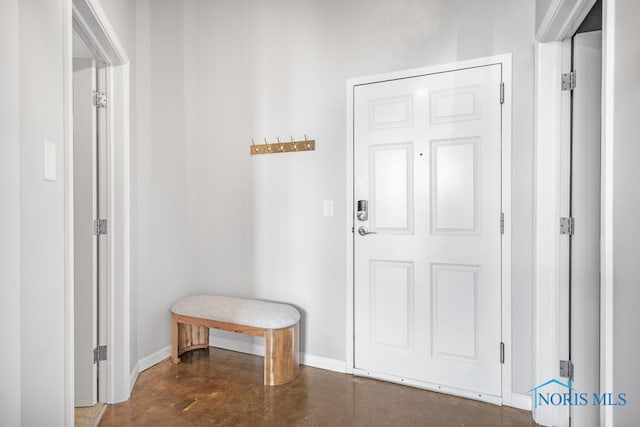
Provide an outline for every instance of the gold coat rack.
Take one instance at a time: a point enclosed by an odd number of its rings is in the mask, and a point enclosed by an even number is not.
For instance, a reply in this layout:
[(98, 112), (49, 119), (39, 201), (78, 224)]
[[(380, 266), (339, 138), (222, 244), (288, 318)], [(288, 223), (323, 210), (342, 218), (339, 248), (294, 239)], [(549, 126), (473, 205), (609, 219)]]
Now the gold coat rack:
[(265, 137), (263, 144), (255, 144), (254, 139), (251, 140), (250, 151), (250, 155), (283, 153), (288, 152), (311, 151), (315, 151), (315, 140), (309, 140), (305, 134), (304, 140), (294, 141), (293, 137), (290, 137), (290, 142), (281, 142), (278, 137), (276, 142), (269, 143)]

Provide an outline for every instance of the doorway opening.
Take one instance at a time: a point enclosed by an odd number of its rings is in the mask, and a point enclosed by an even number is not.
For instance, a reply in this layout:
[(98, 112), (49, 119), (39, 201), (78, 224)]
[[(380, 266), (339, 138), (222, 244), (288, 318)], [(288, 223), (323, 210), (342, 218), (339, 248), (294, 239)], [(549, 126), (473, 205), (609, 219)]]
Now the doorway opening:
[[(602, 1), (586, 0), (577, 5), (554, 5), (547, 10), (536, 37), (543, 42), (536, 45), (536, 196), (535, 207), (536, 228), (534, 316), (535, 360), (533, 385), (560, 378), (553, 391), (563, 392), (570, 387), (575, 390), (567, 392), (575, 399), (580, 397), (575, 391), (591, 396), (601, 392), (601, 369), (605, 347), (601, 347), (601, 290), (600, 281), (602, 218), (604, 196), (602, 159), (601, 126), (603, 113), (601, 109), (603, 52), (602, 45)], [(546, 425), (600, 425), (603, 409), (595, 405), (534, 405), (533, 414), (536, 422)], [(538, 403), (538, 394), (534, 392), (533, 400)]]
[[(569, 235), (569, 326), (568, 358), (570, 365), (569, 377), (575, 390), (592, 393), (600, 391), (600, 250), (601, 228), (601, 136), (602, 50), (602, 4), (598, 0), (571, 39), (571, 74), (573, 82), (570, 86), (570, 117), (571, 125), (570, 136), (569, 217), (572, 226)], [(597, 427), (600, 423), (600, 410), (596, 405), (570, 406), (569, 424)]]
[[(86, 363), (87, 391), (85, 405), (94, 402), (116, 403), (129, 399), (132, 384), (130, 322), (130, 212), (129, 143), (130, 80), (129, 61), (126, 53), (98, 0), (67, 0), (65, 17), (65, 65), (64, 78), (65, 128), (65, 301), (65, 417), (67, 425), (73, 424), (77, 397), (81, 395), (81, 389), (76, 393), (76, 379), (82, 382), (82, 374), (76, 374), (76, 365)], [(76, 265), (83, 270), (85, 287), (87, 304), (76, 307)], [(76, 346), (76, 324), (74, 317), (83, 315), (83, 310), (89, 312), (85, 328), (87, 345)], [(74, 66), (74, 37), (84, 42), (84, 59), (78, 56)], [(82, 200), (84, 212), (77, 222), (86, 221), (82, 225), (74, 221), (75, 202)], [(74, 132), (85, 132), (85, 143), (74, 144)], [(75, 148), (85, 150), (82, 154), (88, 160), (74, 162)], [(82, 240), (88, 250), (79, 255), (74, 249), (74, 245)], [(88, 353), (76, 359), (76, 348)], [(74, 128), (75, 114), (86, 117), (75, 120), (79, 126)], [(93, 364), (93, 349), (100, 363)], [(84, 93), (76, 102), (73, 96)], [(80, 288), (83, 281), (82, 277), (77, 279)], [(78, 166), (77, 176), (73, 166)], [(90, 177), (82, 181), (81, 176)]]
[(106, 153), (107, 149), (106, 128), (106, 82), (104, 65), (97, 61), (78, 32), (73, 30), (73, 156), (74, 280), (74, 403), (76, 408), (76, 418), (100, 417), (106, 396), (106, 362), (105, 358), (106, 340), (106, 276), (107, 266), (105, 232), (107, 205), (106, 201), (107, 185)]

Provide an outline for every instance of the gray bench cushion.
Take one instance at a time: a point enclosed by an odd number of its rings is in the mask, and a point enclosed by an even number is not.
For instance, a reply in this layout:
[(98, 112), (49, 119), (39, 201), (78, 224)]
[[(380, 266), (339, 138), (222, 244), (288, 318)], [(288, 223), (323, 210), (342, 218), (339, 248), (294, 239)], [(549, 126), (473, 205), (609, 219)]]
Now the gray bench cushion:
[(175, 303), (171, 309), (172, 313), (188, 316), (266, 329), (279, 329), (292, 326), (299, 322), (300, 316), (298, 310), (290, 305), (249, 299), (208, 295), (195, 295), (183, 299)]

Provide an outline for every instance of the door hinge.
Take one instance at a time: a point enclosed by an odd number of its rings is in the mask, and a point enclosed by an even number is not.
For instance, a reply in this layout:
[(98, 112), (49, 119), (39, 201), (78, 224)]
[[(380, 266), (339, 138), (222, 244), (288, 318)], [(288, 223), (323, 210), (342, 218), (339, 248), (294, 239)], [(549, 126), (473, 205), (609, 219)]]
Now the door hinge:
[(99, 91), (94, 91), (94, 106), (97, 108), (106, 108), (107, 100), (107, 98), (105, 92)]
[(95, 348), (94, 347), (93, 354), (93, 364), (97, 363), (101, 361), (106, 361), (107, 359), (107, 347), (106, 345), (102, 345)]
[(574, 71), (570, 71), (572, 72), (562, 74), (561, 78), (562, 84), (561, 82), (561, 87), (563, 91), (568, 90), (570, 91), (575, 89), (576, 85), (576, 72)]
[(504, 213), (500, 213), (500, 233), (501, 235), (504, 234)]
[(504, 103), (505, 95), (505, 89), (504, 82), (501, 82), (500, 85), (500, 104), (502, 104)]
[(503, 364), (504, 364), (505, 356), (505, 347), (503, 342), (501, 342), (500, 345), (500, 363)]
[(573, 380), (574, 371), (574, 367), (572, 361), (568, 360), (560, 360), (560, 365), (559, 363), (560, 369), (559, 376)]
[(574, 235), (575, 229), (575, 219), (572, 217), (561, 217), (560, 220), (560, 234), (563, 235)]
[(107, 220), (105, 219), (100, 219), (98, 220), (94, 220), (94, 235), (98, 236), (101, 235), (106, 235), (107, 233)]

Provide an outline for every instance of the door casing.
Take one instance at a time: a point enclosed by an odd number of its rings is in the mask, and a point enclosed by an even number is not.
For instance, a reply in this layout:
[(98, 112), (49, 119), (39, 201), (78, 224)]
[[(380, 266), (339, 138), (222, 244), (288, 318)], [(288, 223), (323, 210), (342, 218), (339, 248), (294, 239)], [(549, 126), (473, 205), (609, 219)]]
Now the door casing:
[(74, 426), (74, 310), (73, 157), (72, 30), (76, 29), (98, 61), (106, 65), (107, 108), (106, 123), (108, 184), (107, 189), (108, 210), (106, 217), (108, 221), (106, 281), (106, 309), (103, 313), (105, 317), (107, 352), (106, 374), (100, 378), (105, 388), (104, 401), (114, 403), (127, 400), (131, 392), (132, 380), (130, 357), (130, 207), (129, 141), (130, 69), (127, 54), (98, 0), (64, 0), (64, 66), (63, 67), (64, 122), (65, 242), (65, 336), (64, 343), (65, 355), (64, 378), (65, 426)]
[(347, 322), (346, 341), (346, 373), (354, 373), (354, 234), (355, 227), (354, 174), (354, 119), (353, 108), (354, 88), (359, 85), (457, 70), (461, 69), (498, 64), (502, 64), (504, 88), (504, 103), (502, 107), (502, 211), (504, 215), (504, 232), (501, 251), (502, 263), (501, 303), (502, 321), (502, 340), (504, 344), (504, 362), (502, 372), (502, 404), (509, 406), (513, 405), (511, 368), (512, 364), (511, 337), (511, 121), (512, 101), (511, 97), (512, 79), (512, 54), (499, 55), (445, 64), (349, 79), (346, 86), (347, 106), (347, 145), (346, 149), (347, 169), (346, 221), (347, 227), (345, 231), (347, 260), (346, 279), (346, 318)]

